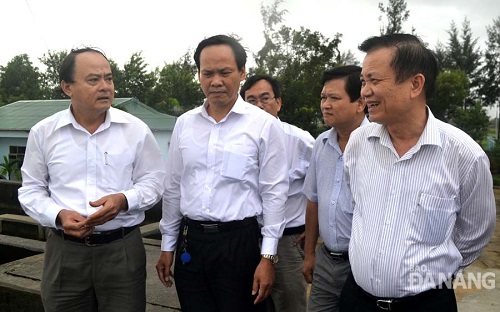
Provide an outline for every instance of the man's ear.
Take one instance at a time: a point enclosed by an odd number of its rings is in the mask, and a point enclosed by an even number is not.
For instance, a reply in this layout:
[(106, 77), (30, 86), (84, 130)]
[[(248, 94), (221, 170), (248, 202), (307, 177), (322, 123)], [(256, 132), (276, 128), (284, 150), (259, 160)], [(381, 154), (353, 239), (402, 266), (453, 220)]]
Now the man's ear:
[(282, 105), (282, 98), (280, 97), (278, 98), (276, 98), (277, 108), (277, 112), (279, 113), (281, 109)]
[(71, 98), (72, 95), (71, 84), (64, 81), (61, 81), (61, 88), (64, 93), (69, 97)]
[(364, 112), (366, 107), (366, 102), (363, 97), (360, 97), (356, 102), (357, 107), (357, 111), (360, 112)]
[(421, 94), (424, 90), (425, 78), (422, 74), (418, 74), (411, 78), (411, 97), (414, 98), (415, 98), (421, 95)]

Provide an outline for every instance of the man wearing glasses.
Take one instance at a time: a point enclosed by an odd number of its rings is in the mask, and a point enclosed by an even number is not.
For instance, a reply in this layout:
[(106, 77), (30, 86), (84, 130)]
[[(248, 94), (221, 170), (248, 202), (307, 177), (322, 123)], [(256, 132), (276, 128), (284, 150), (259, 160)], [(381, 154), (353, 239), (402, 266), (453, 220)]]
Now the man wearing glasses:
[[(286, 226), (283, 235), (278, 244), (278, 261), (275, 266), (275, 280), (271, 296), (267, 301), (268, 311), (284, 311), (288, 312), (301, 311), (306, 311), (306, 290), (307, 284), (302, 276), (301, 270), (304, 257), (303, 248), (305, 225), (305, 216), (306, 198), (301, 192), (305, 177), (308, 168), (314, 142), (314, 138), (306, 131), (285, 122), (281, 122), (284, 133), (289, 173), (289, 192), (285, 207)], [(281, 90), (278, 80), (266, 75), (256, 75), (246, 79), (240, 91), (240, 95), (249, 103), (257, 106), (277, 118), (282, 105)]]

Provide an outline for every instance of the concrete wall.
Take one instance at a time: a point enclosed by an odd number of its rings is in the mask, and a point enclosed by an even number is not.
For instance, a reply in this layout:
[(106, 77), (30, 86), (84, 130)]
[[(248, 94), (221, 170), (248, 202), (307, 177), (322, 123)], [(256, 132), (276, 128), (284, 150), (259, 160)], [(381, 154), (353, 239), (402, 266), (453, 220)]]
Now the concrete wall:
[(17, 181), (12, 181), (0, 179), (0, 214), (10, 213), (11, 214), (25, 215), (25, 214), (20, 205), (18, 199), (18, 192), (17, 194), (18, 189), (21, 185), (21, 182)]

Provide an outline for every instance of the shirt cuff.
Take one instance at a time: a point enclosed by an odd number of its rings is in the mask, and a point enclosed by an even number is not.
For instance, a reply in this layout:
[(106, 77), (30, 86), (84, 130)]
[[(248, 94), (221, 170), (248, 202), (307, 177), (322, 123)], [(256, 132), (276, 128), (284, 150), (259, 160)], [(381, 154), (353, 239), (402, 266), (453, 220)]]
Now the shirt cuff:
[(139, 201), (137, 193), (137, 191), (133, 189), (131, 189), (126, 191), (120, 192), (123, 193), (125, 195), (127, 202), (128, 206), (128, 210), (126, 211), (130, 211), (138, 209), (139, 205)]
[(162, 235), (161, 250), (162, 251), (175, 251), (176, 247), (177, 238), (176, 236), (172, 236), (166, 234)]
[(263, 237), (262, 241), (261, 254), (266, 254), (275, 255), (277, 254), (277, 250), (279, 239), (268, 237)]

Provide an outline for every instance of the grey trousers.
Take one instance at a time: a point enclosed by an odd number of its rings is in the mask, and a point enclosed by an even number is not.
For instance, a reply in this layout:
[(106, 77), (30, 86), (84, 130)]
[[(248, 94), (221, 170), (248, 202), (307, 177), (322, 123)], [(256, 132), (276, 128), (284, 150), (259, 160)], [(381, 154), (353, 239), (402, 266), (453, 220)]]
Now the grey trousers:
[(307, 305), (307, 286), (301, 270), (303, 265), (304, 255), (302, 248), (298, 245), (294, 247), (293, 242), (298, 236), (298, 235), (288, 235), (284, 236), (279, 240), (278, 247), (278, 256), (279, 260), (275, 267), (275, 279), (270, 298), (267, 302), (267, 312), (305, 312)]
[(308, 312), (320, 312), (325, 311), (334, 312), (339, 311), (339, 303), (341, 292), (348, 275), (351, 271), (350, 264), (348, 260), (332, 257), (325, 249), (324, 243), (317, 248), (316, 253), (315, 264), (313, 278), (308, 306)]
[(137, 312), (145, 311), (146, 297), (145, 291), (146, 269), (146, 255), (139, 227), (123, 238), (107, 244), (98, 246), (90, 246), (66, 240), (52, 231), (48, 231), (41, 286), (42, 301), (46, 312), (83, 312), (98, 311), (102, 312), (123, 311)]

